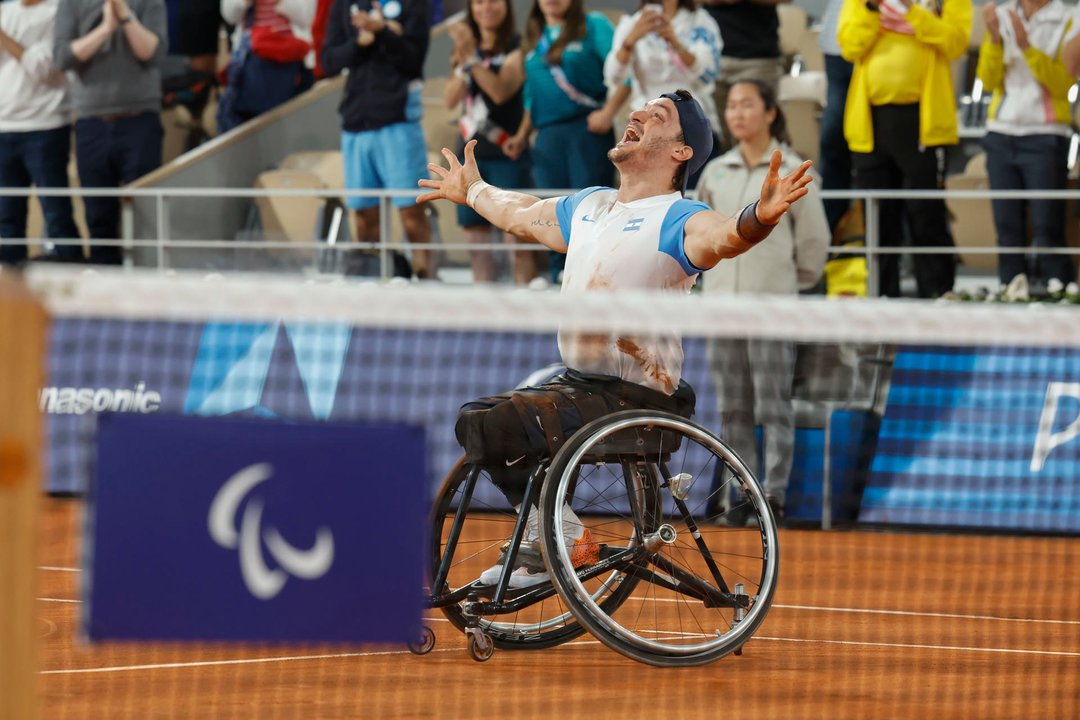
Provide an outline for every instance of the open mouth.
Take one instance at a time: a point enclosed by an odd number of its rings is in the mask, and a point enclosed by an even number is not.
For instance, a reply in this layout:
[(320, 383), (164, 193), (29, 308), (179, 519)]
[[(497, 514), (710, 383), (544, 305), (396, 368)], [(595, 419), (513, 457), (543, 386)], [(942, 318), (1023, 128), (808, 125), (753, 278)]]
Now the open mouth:
[(628, 125), (624, 133), (622, 143), (632, 143), (641, 141), (637, 130), (632, 125)]

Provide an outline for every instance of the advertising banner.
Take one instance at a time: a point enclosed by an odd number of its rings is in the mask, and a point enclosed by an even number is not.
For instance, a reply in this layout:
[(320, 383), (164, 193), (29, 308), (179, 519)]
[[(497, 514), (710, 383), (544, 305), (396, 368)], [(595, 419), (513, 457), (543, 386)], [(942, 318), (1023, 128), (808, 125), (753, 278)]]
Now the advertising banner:
[(859, 520), (869, 522), (1080, 532), (1080, 349), (905, 347), (897, 354), (885, 413)]
[(426, 510), (424, 430), (411, 426), (308, 423), (154, 414), (112, 413), (99, 416), (96, 471), (90, 491), (89, 564), (85, 587), (86, 631), (90, 639), (248, 640), (377, 643), (402, 643), (419, 637), (426, 547)]

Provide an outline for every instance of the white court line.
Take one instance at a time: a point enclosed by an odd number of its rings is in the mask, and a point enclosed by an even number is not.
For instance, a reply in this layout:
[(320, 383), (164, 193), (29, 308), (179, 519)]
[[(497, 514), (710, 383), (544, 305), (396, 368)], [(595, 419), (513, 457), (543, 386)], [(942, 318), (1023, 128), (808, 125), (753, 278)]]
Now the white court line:
[(83, 570), (80, 568), (63, 567), (53, 566), (38, 566), (38, 570), (54, 571), (67, 572), (80, 572)]
[[(161, 669), (172, 669), (296, 661), (397, 655), (412, 654), (407, 650), (382, 651), (260, 658), (180, 663), (171, 663), (62, 670), (39, 671), (43, 675), (86, 674)], [(969, 652), (981, 652), (1069, 657), (1080, 657), (1080, 652), (1028, 650), (1008, 648), (984, 648), (964, 646), (954, 646), (826, 640), (761, 636), (753, 636), (750, 640), (805, 643), (813, 643), (894, 648), (939, 650)], [(595, 645), (600, 643), (595, 640), (578, 640), (567, 644), (572, 645)], [(461, 652), (461, 647), (433, 649), (432, 652)]]
[[(333, 659), (411, 654), (409, 650), (396, 650), (392, 651), (380, 651), (311, 655), (257, 658), (228, 660), (122, 666), (60, 670), (45, 670), (38, 673), (44, 675), (69, 674), (82, 674), (177, 668), (204, 667), (310, 660)], [(462, 648), (451, 648), (433, 649), (432, 652), (441, 652), (460, 651)]]
[[(1013, 618), (1000, 616), (921, 612), (873, 609), (779, 604), (774, 604), (770, 607), (777, 609), (800, 610), (845, 613), (890, 615), (916, 617), (929, 617), (955, 619), (984, 620), (1010, 622), (1061, 625), (1080, 625), (1080, 620), (1068, 620), (1021, 618)], [(49, 602), (74, 603), (78, 604), (84, 601), (76, 599), (36, 598), (40, 601)], [(675, 598), (650, 598), (655, 602), (685, 602)]]
[(754, 635), (747, 641), (760, 640), (803, 643), (814, 643), (865, 646), (893, 648), (922, 649), (998, 653), (1005, 653), (1039, 655), (1071, 657), (1080, 657), (1080, 652), (1031, 650), (1008, 648), (985, 648), (966, 646), (952, 646), (917, 644), (887, 643), (860, 641), (825, 640), (760, 636)]
[[(840, 607), (773, 604), (770, 609), (806, 610), (827, 612), (877, 614), (918, 617), (931, 617), (957, 619), (986, 620), (1012, 622), (1051, 624), (1064, 625), (1080, 625), (1080, 620), (1037, 619), (1031, 618), (1015, 618), (1000, 616), (940, 613)], [(645, 598), (633, 597), (628, 600), (674, 603), (685, 603), (685, 600), (678, 598)]]
[(843, 613), (859, 613), (941, 618), (987, 620), (1014, 622), (1073, 625), (1080, 625), (1080, 620), (1059, 620), (1049, 619), (1015, 618), (997, 616), (923, 612), (850, 608), (795, 605), (773, 604), (772, 608), (834, 612)]

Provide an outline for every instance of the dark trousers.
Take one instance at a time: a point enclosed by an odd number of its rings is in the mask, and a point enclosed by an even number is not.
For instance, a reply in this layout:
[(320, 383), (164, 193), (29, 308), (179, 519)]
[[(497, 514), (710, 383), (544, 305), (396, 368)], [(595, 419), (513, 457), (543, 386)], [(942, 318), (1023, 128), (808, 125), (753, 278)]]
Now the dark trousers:
[[(874, 148), (870, 153), (852, 153), (854, 187), (861, 189), (940, 189), (943, 185), (943, 153), (940, 148), (921, 146), (919, 138), (919, 104), (873, 106), (872, 113)], [(943, 199), (921, 200), (910, 199), (879, 201), (878, 238), (882, 247), (899, 247), (904, 243), (903, 219), (906, 215), (913, 244), (917, 246), (940, 247), (954, 247)], [(918, 295), (925, 298), (938, 296), (952, 289), (955, 279), (955, 255), (951, 254), (916, 254), (913, 261)], [(879, 295), (900, 297), (900, 255), (884, 254), (878, 258), (879, 280)]]
[[(75, 123), (76, 152), (80, 181), (83, 187), (118, 187), (128, 184), (161, 166), (163, 131), (158, 112), (145, 112), (127, 116), (107, 119), (99, 117), (80, 119)], [(115, 240), (120, 236), (120, 203), (118, 197), (86, 197), (84, 201), (89, 238)], [(122, 258), (120, 246), (90, 245), (90, 263), (120, 264)]]
[[(1067, 159), (1069, 139), (1060, 135), (1046, 134), (1015, 136), (988, 131), (981, 142), (986, 152), (987, 167), (991, 188), (995, 190), (1059, 190), (1067, 187)], [(1031, 223), (1031, 246), (1037, 248), (1065, 247), (1065, 201), (1053, 199), (994, 199), (992, 204), (997, 243), (1001, 247), (1026, 247), (1028, 235), (1027, 214)], [(1017, 274), (1025, 273), (1033, 280), (1044, 283), (1053, 277), (1066, 284), (1077, 277), (1070, 258), (1064, 255), (1034, 255), (1029, 262), (1023, 254), (1003, 254), (998, 257), (999, 281), (1007, 285)]]
[[(827, 84), (827, 98), (820, 127), (820, 155), (818, 163), (818, 171), (821, 176), (823, 190), (849, 190), (851, 186), (851, 175), (852, 169), (851, 154), (843, 132), (843, 119), (846, 100), (854, 65), (838, 55), (828, 55), (824, 56)], [(850, 200), (831, 199), (823, 201), (829, 227), (833, 232), (850, 204)]]
[[(70, 124), (59, 128), (37, 131), (0, 133), (0, 187), (23, 188), (30, 186), (68, 188), (68, 166), (70, 155)], [(80, 238), (74, 220), (70, 197), (39, 197), (47, 236), (55, 240), (71, 240)], [(0, 198), (0, 238), (4, 239), (25, 237), (27, 229), (28, 198), (4, 196)], [(0, 245), (0, 263), (16, 263), (25, 260), (29, 254), (25, 244), (9, 245)], [(82, 248), (78, 245), (57, 245), (56, 258), (76, 260), (82, 258)]]

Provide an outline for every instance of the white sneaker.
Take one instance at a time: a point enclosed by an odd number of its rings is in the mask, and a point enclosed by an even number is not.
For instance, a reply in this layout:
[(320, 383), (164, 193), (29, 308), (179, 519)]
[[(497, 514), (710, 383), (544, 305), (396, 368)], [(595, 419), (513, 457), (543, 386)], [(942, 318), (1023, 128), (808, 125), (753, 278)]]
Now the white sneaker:
[(545, 571), (535, 571), (525, 567), (520, 567), (511, 574), (509, 584), (509, 588), (519, 589), (531, 587), (545, 583), (550, 582), (549, 574)]
[[(530, 568), (541, 571), (544, 567), (542, 551), (538, 540), (523, 540), (519, 547), (516, 561), (519, 569)], [(504, 565), (509, 543), (502, 545), (499, 559), (495, 565), (482, 572), (479, 577), (480, 584), (487, 585), (493, 585), (497, 584), (501, 576)]]
[(500, 558), (500, 562), (497, 564), (483, 571), (479, 577), (479, 582), (484, 585), (493, 585), (497, 584), (501, 576), (503, 568), (502, 558)]
[[(525, 537), (519, 547), (517, 558), (517, 568), (511, 573), (509, 588), (522, 588), (529, 587), (550, 581), (544, 562), (537, 531), (537, 511), (532, 507), (526, 527)], [(599, 545), (593, 538), (591, 534), (569, 506), (565, 505), (562, 509), (562, 519), (565, 539), (567, 540), (573, 566), (577, 567), (599, 561)], [(480, 573), (479, 582), (484, 585), (494, 585), (498, 583), (504, 567), (507, 548), (504, 544), (497, 564)]]

